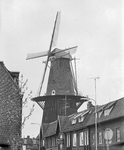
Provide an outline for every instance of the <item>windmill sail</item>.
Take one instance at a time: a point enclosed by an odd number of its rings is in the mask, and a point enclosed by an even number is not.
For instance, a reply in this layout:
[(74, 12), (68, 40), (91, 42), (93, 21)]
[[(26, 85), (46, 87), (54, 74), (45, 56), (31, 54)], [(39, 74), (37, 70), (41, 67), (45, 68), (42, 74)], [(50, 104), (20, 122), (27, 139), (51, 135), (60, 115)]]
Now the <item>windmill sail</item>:
[(59, 28), (60, 22), (60, 12), (57, 12), (56, 18), (53, 31), (52, 36), (52, 37), (49, 49), (48, 54), (47, 61), (46, 62), (44, 71), (42, 80), (38, 91), (38, 95), (40, 95), (42, 88), (45, 76), (46, 72), (49, 59), (51, 50), (52, 48), (56, 43), (58, 35)]
[[(50, 102), (46, 101), (45, 97), (53, 95), (60, 96), (60, 97), (64, 94), (72, 96), (78, 95), (77, 87), (76, 82), (74, 77), (74, 73), (72, 68), (70, 65), (70, 61), (72, 60), (72, 56), (69, 54), (72, 54), (76, 52), (77, 46), (64, 49), (60, 49), (56, 48), (53, 50), (51, 49), (56, 45), (59, 31), (60, 21), (60, 12), (57, 12), (57, 13), (54, 25), (52, 36), (50, 43), (49, 50), (44, 52), (40, 52), (33, 54), (34, 53), (30, 53), (27, 55), (27, 59), (31, 59), (36, 58), (47, 56), (47, 58), (45, 62), (45, 66), (41, 83), (36, 94), (36, 97), (40, 97), (40, 96), (45, 78), (46, 74), (47, 68), (49, 61), (51, 61), (51, 65), (50, 70), (49, 77), (46, 94), (45, 95), (43, 99), (39, 101), (37, 101), (38, 105), (44, 110), (44, 116), (46, 116), (48, 115), (47, 110), (48, 112), (47, 108), (51, 109), (51, 102), (53, 105), (54, 109), (52, 110), (55, 112), (54, 110), (57, 107), (57, 112), (58, 110), (59, 114), (62, 114), (59, 111), (61, 107), (61, 104), (59, 107), (57, 104), (53, 104), (56, 102), (55, 101), (53, 96), (53, 102), (50, 97)], [(77, 109), (77, 102), (74, 101), (73, 103), (70, 103), (70, 109), (68, 113), (67, 111), (67, 114), (74, 113)], [(81, 97), (77, 96), (79, 100), (79, 98)], [(56, 115), (54, 114), (53, 116), (55, 115), (56, 118)], [(61, 101), (61, 99), (58, 100)], [(58, 101), (57, 99), (56, 103)], [(59, 64), (59, 68), (58, 66)]]
[(70, 62), (71, 69), (73, 80), (74, 87), (75, 89), (76, 95), (78, 95), (78, 91), (77, 84), (74, 73), (73, 66), (72, 67), (72, 62)]
[(52, 37), (52, 41), (51, 39), (52, 43), (51, 47), (55, 47), (57, 43), (59, 31), (60, 23), (60, 17), (61, 19), (60, 15), (61, 17), (60, 12), (57, 12), (56, 20), (54, 28), (53, 36)]
[(27, 56), (26, 60), (37, 58), (47, 56), (48, 54), (48, 52), (46, 51), (42, 52), (32, 53), (28, 53)]
[[(85, 101), (80, 100), (83, 97), (78, 95), (77, 84), (75, 78), (75, 74), (74, 74), (71, 62), (72, 58), (71, 54), (75, 52), (77, 48), (77, 46), (69, 48), (63, 49), (54, 48), (54, 50), (52, 49), (56, 44), (58, 36), (60, 21), (60, 12), (57, 12), (51, 40), (50, 43), (49, 50), (45, 53), (30, 54), (28, 55), (28, 59), (40, 57), (47, 56), (47, 58), (45, 62), (45, 66), (41, 83), (36, 96), (36, 97), (32, 99), (37, 102), (39, 106), (43, 109), (43, 114), (42, 123), (50, 123), (56, 120), (57, 120), (58, 116), (69, 115), (71, 115), (77, 112), (78, 107)], [(40, 96), (43, 85), (45, 78), (48, 64), (51, 60), (51, 65), (48, 79), (47, 88), (46, 92), (44, 96)], [(63, 106), (65, 106), (63, 111)]]

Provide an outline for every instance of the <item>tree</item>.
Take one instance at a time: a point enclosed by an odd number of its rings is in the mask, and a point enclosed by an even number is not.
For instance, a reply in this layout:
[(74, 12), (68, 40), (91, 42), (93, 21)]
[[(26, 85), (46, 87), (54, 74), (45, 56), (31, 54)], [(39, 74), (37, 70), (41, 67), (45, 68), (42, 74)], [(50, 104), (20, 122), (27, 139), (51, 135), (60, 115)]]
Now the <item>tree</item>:
[(29, 111), (27, 115), (23, 114), (23, 109), (27, 107), (28, 107), (28, 101), (31, 100), (32, 96), (32, 91), (31, 91), (27, 94), (28, 87), (27, 86), (28, 79), (25, 80), (25, 82), (22, 74), (20, 77), (19, 83), (20, 93), (23, 98), (22, 99), (22, 118), (21, 131), (23, 129), (26, 121), (26, 119), (27, 121), (32, 114), (34, 110), (35, 103), (31, 104), (33, 105), (31, 106)]
[[(18, 118), (20, 118), (20, 121), (19, 121), (20, 123), (19, 122), (20, 125), (16, 127), (20, 130), (19, 131), (15, 136), (12, 136), (11, 141), (11, 143), (12, 149), (16, 149), (15, 150), (19, 148), (21, 145), (21, 140), (22, 130), (24, 127), (26, 120), (28, 120), (32, 114), (34, 110), (35, 103), (31, 103), (31, 104), (30, 108), (29, 105), (28, 107), (30, 101), (32, 97), (32, 91), (28, 92), (28, 88), (27, 85), (28, 80), (26, 80), (24, 81), (23, 75), (21, 75), (18, 80), (17, 83), (19, 87), (20, 102), (20, 106), (17, 113)], [(29, 110), (27, 114), (23, 113), (23, 109), (25, 108), (27, 109), (29, 107)], [(17, 120), (12, 120), (16, 122), (19, 120)]]

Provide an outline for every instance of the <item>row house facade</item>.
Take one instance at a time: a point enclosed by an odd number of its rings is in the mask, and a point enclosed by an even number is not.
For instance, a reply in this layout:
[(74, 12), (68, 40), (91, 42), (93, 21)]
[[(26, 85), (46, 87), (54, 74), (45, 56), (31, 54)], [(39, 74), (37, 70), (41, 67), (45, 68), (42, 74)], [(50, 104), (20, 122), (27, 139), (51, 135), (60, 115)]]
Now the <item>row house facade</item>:
[[(96, 140), (95, 113), (95, 107), (90, 103), (92, 102), (88, 102), (88, 106), (87, 109), (69, 116), (58, 116), (58, 120), (55, 121), (48, 124), (42, 124), (41, 133), (41, 141), (42, 147), (44, 147), (48, 150), (53, 150), (51, 149), (58, 150), (95, 150), (96, 144)], [(124, 98), (119, 99), (100, 106), (96, 106), (97, 118), (97, 144), (98, 150), (123, 150), (124, 148)]]
[(22, 146), (21, 147), (22, 150), (38, 150), (39, 148), (39, 139), (37, 138), (32, 138), (29, 136), (25, 137), (27, 138), (22, 138), (21, 143)]

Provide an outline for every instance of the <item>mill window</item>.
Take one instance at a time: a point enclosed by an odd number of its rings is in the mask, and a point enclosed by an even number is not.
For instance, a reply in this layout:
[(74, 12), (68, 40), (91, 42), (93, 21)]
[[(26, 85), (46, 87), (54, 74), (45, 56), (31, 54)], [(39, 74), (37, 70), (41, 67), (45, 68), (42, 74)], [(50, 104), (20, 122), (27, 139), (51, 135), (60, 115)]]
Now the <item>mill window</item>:
[(120, 142), (121, 138), (121, 135), (120, 128), (116, 128), (116, 141), (119, 142)]

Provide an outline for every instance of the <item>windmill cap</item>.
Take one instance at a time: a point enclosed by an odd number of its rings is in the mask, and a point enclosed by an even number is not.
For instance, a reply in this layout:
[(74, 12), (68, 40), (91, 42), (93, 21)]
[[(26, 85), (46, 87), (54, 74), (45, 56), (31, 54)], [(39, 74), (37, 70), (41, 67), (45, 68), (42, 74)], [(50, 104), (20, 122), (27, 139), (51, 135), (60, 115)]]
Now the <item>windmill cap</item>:
[(72, 57), (69, 52), (64, 51), (61, 49), (55, 48), (52, 52), (53, 55), (57, 58), (65, 58), (72, 59)]

